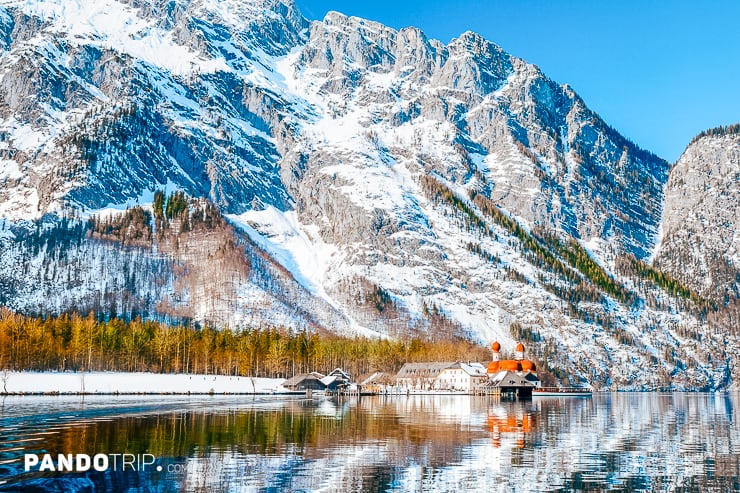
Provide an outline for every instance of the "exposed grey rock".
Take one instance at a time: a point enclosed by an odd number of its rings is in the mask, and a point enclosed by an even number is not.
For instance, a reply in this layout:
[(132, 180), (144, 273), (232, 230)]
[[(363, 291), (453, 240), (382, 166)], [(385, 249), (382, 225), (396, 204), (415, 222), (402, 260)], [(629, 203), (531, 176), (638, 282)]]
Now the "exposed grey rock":
[(740, 298), (740, 237), (737, 232), (740, 215), (740, 135), (736, 132), (723, 135), (709, 135), (699, 138), (690, 144), (673, 167), (667, 184), (662, 226), (662, 239), (655, 256), (655, 264), (704, 295), (726, 302)]
[[(538, 342), (542, 357), (602, 386), (675, 386), (715, 388), (726, 370), (709, 363), (721, 340), (699, 347), (703, 325), (689, 304), (641, 279), (616, 274), (615, 264), (627, 252), (646, 260), (655, 247), (669, 167), (665, 161), (640, 149), (601, 120), (569, 86), (555, 83), (533, 66), (470, 31), (445, 45), (412, 27), (398, 31), (374, 22), (330, 12), (323, 21), (308, 23), (290, 0), (133, 0), (107, 5), (116, 12), (112, 24), (74, 23), (99, 7), (90, 0), (65, 3), (37, 1), (0, 6), (0, 217), (7, 219), (0, 229), (0, 301), (28, 313), (77, 309), (152, 311), (165, 304), (184, 317), (225, 325), (278, 324), (340, 332), (367, 330), (389, 335), (458, 336), (514, 344), (511, 322), (520, 322)], [(212, 201), (242, 232), (233, 234), (253, 268), (249, 276), (200, 281), (181, 269), (211, 255), (206, 239), (182, 235), (183, 250), (133, 252), (86, 237), (59, 246), (40, 232), (44, 221), (149, 201), (153, 192), (167, 188)], [(737, 217), (737, 156), (726, 149), (695, 151), (673, 169), (664, 215), (664, 235), (656, 262), (687, 282), (709, 271), (710, 285), (737, 294), (737, 244), (733, 211)], [(584, 254), (620, 287), (610, 291), (589, 276), (552, 243), (525, 237), (531, 230), (548, 232), (566, 242), (573, 237), (592, 250)], [(517, 231), (486, 215), (471, 197), (476, 194), (521, 228)], [(711, 241), (713, 232), (724, 239), (708, 250), (693, 240)], [(565, 267), (546, 263), (543, 249)], [(130, 275), (143, 269), (138, 290)], [(31, 248), (25, 237), (44, 238)], [(430, 189), (430, 176), (445, 192)]]
[[(550, 225), (585, 239), (596, 237), (608, 238), (641, 259), (648, 255), (657, 231), (663, 184), (667, 178), (668, 166), (666, 162), (638, 148), (609, 127), (567, 86), (560, 86), (544, 76), (537, 68), (504, 52), (501, 48), (473, 33), (465, 33), (446, 46), (428, 40), (417, 30), (409, 29), (398, 32), (378, 24), (330, 12), (323, 21), (312, 23), (309, 40), (296, 64), (296, 69), (311, 74), (321, 92), (340, 95), (344, 107), (353, 102), (366, 108), (375, 117), (366, 124), (393, 127), (418, 119), (452, 123), (455, 129), (453, 138), (465, 151), (498, 157), (495, 167), (486, 175), (494, 181), (490, 196), (507, 209), (534, 224)], [(436, 170), (456, 181), (469, 179), (472, 164), (469, 156), (464, 156), (465, 165), (450, 177), (450, 167), (438, 160), (424, 162), (426, 171)], [(379, 74), (393, 74), (392, 83), (379, 86), (373, 83)], [(617, 219), (608, 211), (631, 211)]]

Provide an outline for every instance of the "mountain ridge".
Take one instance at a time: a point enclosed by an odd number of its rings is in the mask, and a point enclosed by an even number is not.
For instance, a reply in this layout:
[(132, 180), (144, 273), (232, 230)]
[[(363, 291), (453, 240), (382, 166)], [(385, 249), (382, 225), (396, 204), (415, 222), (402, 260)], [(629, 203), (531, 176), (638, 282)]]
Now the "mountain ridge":
[[(506, 348), (523, 336), (535, 344), (534, 356), (551, 368), (569, 368), (567, 378), (607, 387), (723, 388), (731, 362), (716, 337), (704, 329), (708, 316), (722, 333), (732, 333), (731, 320), (712, 315), (704, 297), (716, 296), (692, 284), (690, 275), (673, 266), (662, 273), (641, 261), (672, 256), (657, 247), (665, 204), (664, 190), (676, 167), (635, 145), (601, 120), (569, 86), (556, 84), (535, 67), (472, 32), (444, 44), (411, 27), (397, 31), (373, 22), (332, 12), (322, 21), (307, 22), (291, 1), (106, 2), (103, 6), (80, 0), (62, 9), (57, 1), (0, 2), (4, 48), (0, 56), (0, 136), (0, 241), (3, 245), (0, 303), (24, 312), (126, 308), (125, 312), (196, 320), (228, 326), (281, 324), (304, 330), (396, 336), (463, 337), (481, 342), (499, 339)], [(100, 237), (93, 225), (105, 217), (125, 217), (150, 217), (146, 243), (132, 246), (125, 235), (114, 241)], [(188, 229), (205, 210), (204, 199), (225, 219), (209, 239)], [(180, 210), (166, 239), (157, 237), (155, 196)], [(237, 252), (255, 269), (235, 270), (234, 280), (224, 281), (217, 263)], [(47, 214), (71, 217), (76, 240), (56, 241), (60, 222)]]

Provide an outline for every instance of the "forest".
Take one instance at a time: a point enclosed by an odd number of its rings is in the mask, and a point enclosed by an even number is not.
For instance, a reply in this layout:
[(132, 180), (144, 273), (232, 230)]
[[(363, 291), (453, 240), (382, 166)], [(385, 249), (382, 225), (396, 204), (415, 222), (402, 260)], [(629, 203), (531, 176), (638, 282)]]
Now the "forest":
[(67, 371), (110, 371), (215, 374), (283, 378), (310, 371), (328, 372), (339, 366), (357, 377), (377, 371), (395, 372), (406, 362), (439, 361), (485, 361), (491, 358), (487, 349), (464, 340), (427, 341), (420, 339), (390, 339), (325, 335), (303, 331), (295, 332), (283, 327), (252, 329), (237, 329), (190, 325), (170, 325), (138, 318), (128, 321), (118, 318), (98, 319), (91, 313), (85, 316), (76, 313), (44, 318), (25, 316), (0, 307), (0, 370)]

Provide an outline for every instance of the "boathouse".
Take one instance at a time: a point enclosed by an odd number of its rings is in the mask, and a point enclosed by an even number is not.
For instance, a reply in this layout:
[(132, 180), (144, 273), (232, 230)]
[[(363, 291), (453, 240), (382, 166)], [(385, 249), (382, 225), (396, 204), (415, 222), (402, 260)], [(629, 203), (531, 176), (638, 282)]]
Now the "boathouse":
[(501, 360), (500, 355), (501, 346), (497, 341), (491, 344), (492, 360), (486, 369), (490, 380), (478, 389), (484, 393), (519, 398), (530, 398), (534, 389), (540, 387), (540, 381), (537, 376), (535, 363), (524, 358), (525, 347), (520, 341), (515, 348), (514, 359)]
[(325, 376), (317, 372), (311, 372), (297, 375), (283, 382), (282, 386), (290, 390), (298, 391), (299, 390), (326, 390), (326, 385), (321, 381)]
[(323, 380), (328, 387), (332, 383), (336, 382), (336, 386), (348, 386), (351, 382), (351, 375), (345, 371), (340, 368), (336, 368), (326, 376)]
[(318, 372), (305, 373), (297, 375), (285, 381), (282, 385), (286, 388), (292, 390), (326, 390), (335, 391), (349, 386), (351, 377), (348, 373), (338, 367), (326, 376)]
[(517, 398), (531, 398), (533, 389), (535, 388), (535, 384), (523, 376), (513, 371), (505, 370), (499, 372), (491, 378), (491, 380), (481, 387), (485, 389), (490, 393)]

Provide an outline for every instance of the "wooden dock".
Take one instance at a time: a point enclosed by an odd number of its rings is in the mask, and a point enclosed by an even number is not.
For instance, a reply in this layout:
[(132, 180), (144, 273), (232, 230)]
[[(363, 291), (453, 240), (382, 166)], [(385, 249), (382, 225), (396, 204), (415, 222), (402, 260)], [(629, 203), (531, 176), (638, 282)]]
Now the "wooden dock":
[(549, 396), (560, 396), (564, 397), (568, 396), (579, 397), (591, 397), (593, 392), (589, 389), (576, 387), (542, 387), (542, 388), (533, 389), (532, 396), (538, 396), (542, 397)]

